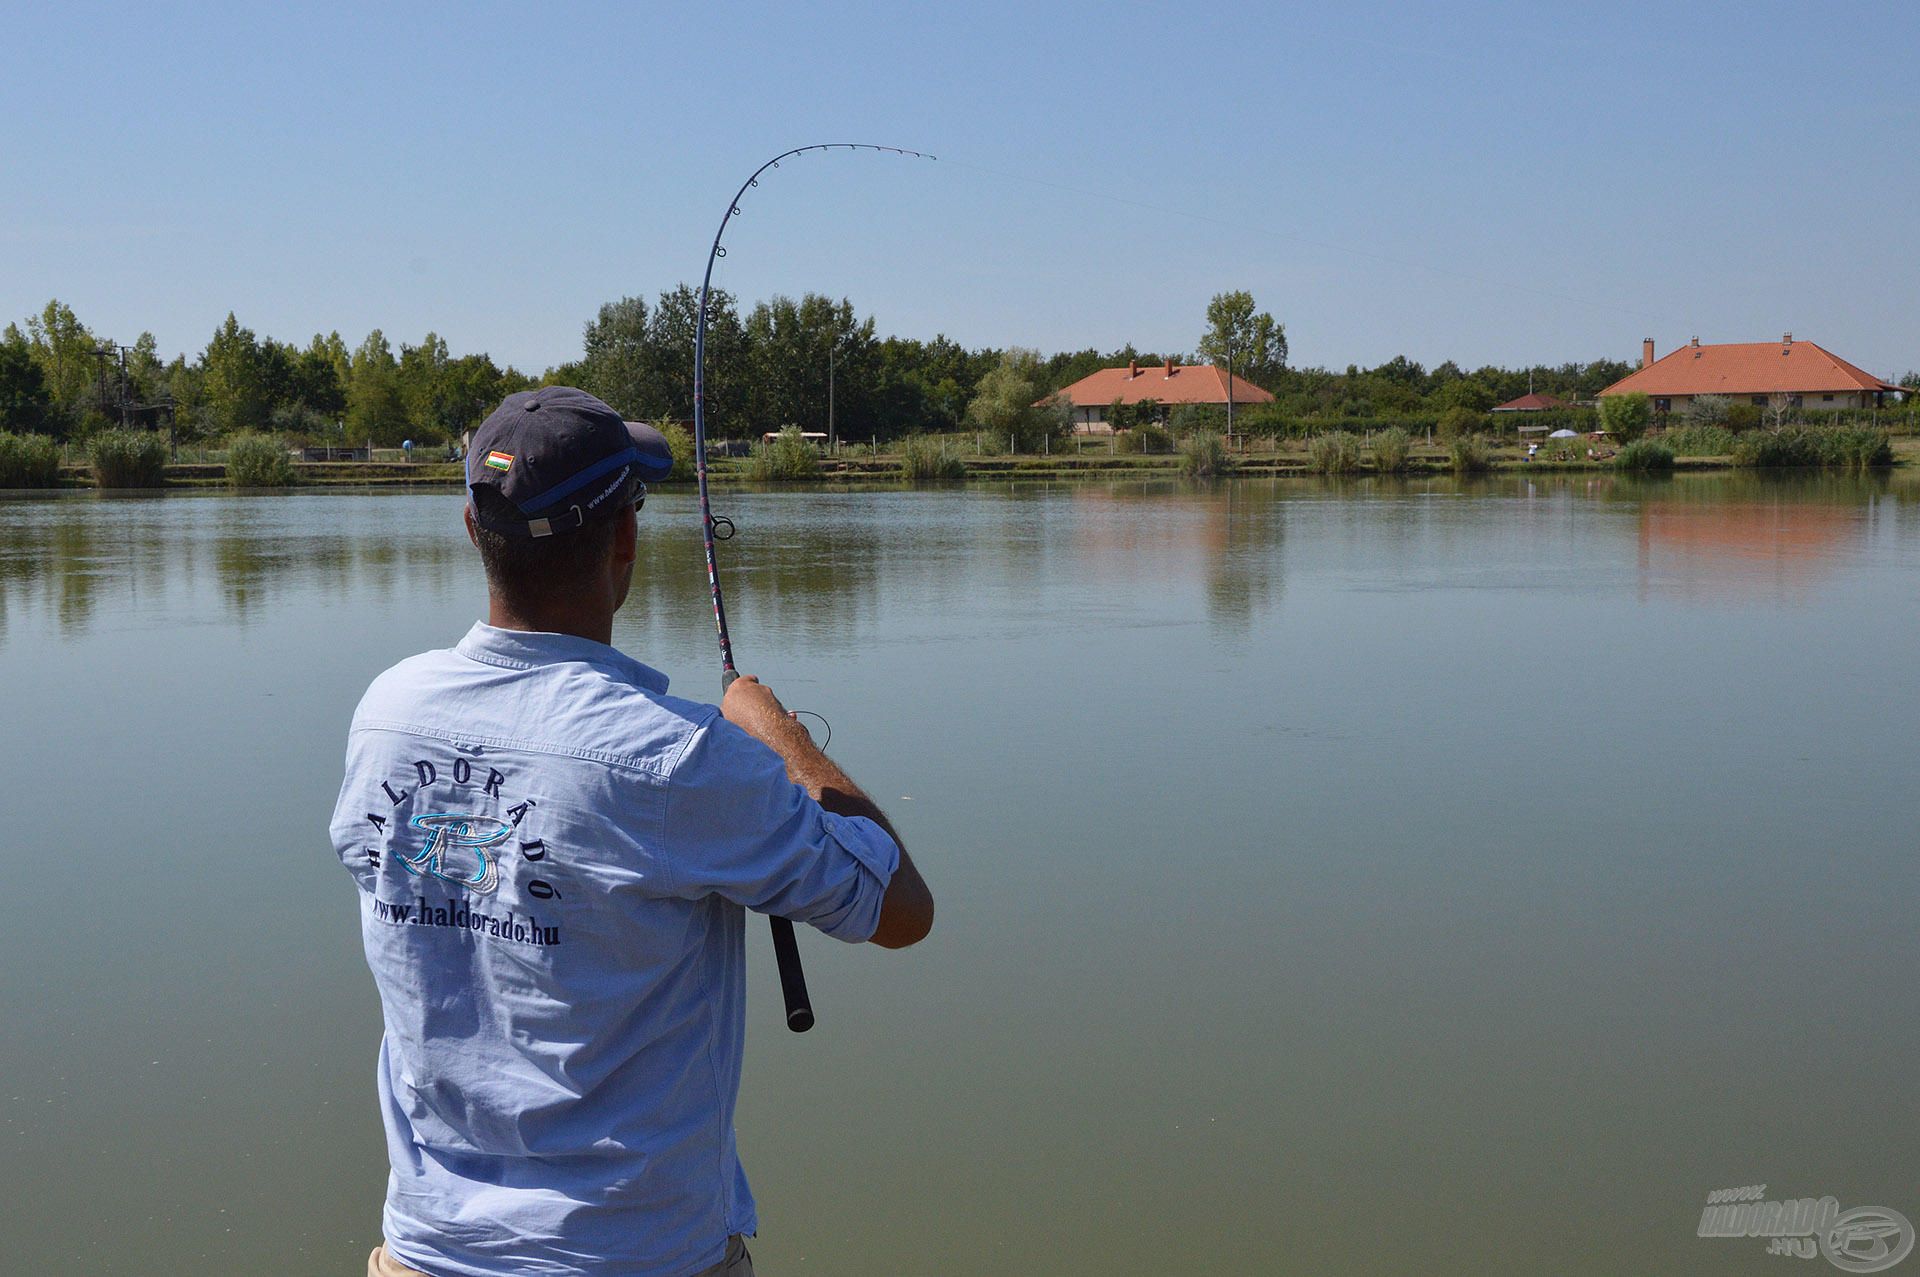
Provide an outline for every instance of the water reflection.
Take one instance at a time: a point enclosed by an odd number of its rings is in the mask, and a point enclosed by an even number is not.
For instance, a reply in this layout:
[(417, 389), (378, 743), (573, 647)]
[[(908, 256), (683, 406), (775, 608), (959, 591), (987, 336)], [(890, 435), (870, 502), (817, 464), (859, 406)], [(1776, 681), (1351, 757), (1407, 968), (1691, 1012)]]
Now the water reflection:
[(1735, 474), (1719, 476), (1707, 483), (1685, 478), (1635, 482), (1613, 495), (1636, 506), (1637, 562), (1641, 591), (1712, 599), (1754, 596), (1784, 599), (1804, 597), (1862, 549), (1876, 523), (1901, 536), (1900, 507), (1910, 494), (1888, 476), (1780, 475)]
[(1072, 498), (1072, 557), (1078, 570), (1136, 587), (1142, 577), (1169, 582), (1202, 581), (1209, 621), (1236, 630), (1244, 630), (1255, 616), (1278, 601), (1283, 582), (1286, 505), (1274, 482), (1226, 483), (1200, 485), (1165, 482), (1083, 484), (1067, 490)]
[[(1494, 581), (1558, 561), (1585, 572), (1633, 571), (1642, 594), (1708, 598), (1801, 594), (1873, 538), (1904, 544), (1920, 534), (1910, 511), (1920, 484), (1884, 475), (1779, 477), (1736, 473), (1648, 480), (1607, 474), (1351, 480), (1248, 480), (1204, 486), (1168, 481), (1019, 485), (963, 492), (720, 493), (720, 506), (738, 516), (741, 534), (720, 550), (734, 621), (825, 650), (853, 650), (877, 629), (881, 599), (961, 589), (981, 573), (1119, 594), (1156, 581), (1168, 591), (1193, 588), (1210, 624), (1240, 632), (1278, 605), (1285, 589), (1290, 524), (1310, 515), (1310, 528), (1293, 530), (1319, 555), (1364, 543), (1372, 561), (1400, 565), (1396, 588), (1418, 586), (1436, 564), (1482, 563)], [(0, 644), (36, 618), (69, 637), (87, 632), (105, 607), (140, 613), (178, 594), (244, 623), (291, 596), (362, 592), (397, 601), (416, 591), (478, 590), (478, 566), (460, 528), (458, 495), (394, 497), (330, 493), (289, 496), (58, 496), (0, 500)], [(706, 612), (696, 519), (685, 494), (664, 493), (649, 508), (640, 543), (631, 623), (683, 627)], [(1490, 527), (1511, 527), (1517, 538), (1510, 562), (1486, 539)]]
[(130, 497), (115, 493), (0, 500), (0, 645), (17, 626), (35, 619), (50, 621), (63, 636), (76, 637), (95, 627), (104, 608), (134, 615), (184, 599), (203, 604), (216, 600), (223, 614), (243, 622), (282, 599), (317, 589), (331, 595), (362, 588), (390, 594), (402, 588), (438, 588), (473, 555), (459, 535), (457, 500), (448, 500), (449, 517), (443, 526), (394, 519), (391, 507), (382, 517), (378, 499), (364, 499), (348, 519), (347, 497), (325, 495), (246, 497), (185, 495)]

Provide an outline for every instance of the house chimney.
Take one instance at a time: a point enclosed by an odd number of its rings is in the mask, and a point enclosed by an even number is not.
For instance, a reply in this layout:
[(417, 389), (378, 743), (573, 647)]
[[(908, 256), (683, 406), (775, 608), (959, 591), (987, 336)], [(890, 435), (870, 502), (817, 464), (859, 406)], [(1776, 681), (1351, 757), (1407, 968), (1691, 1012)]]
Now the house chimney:
[(1137, 360), (1132, 360), (1129, 366), (1129, 378), (1136, 378), (1139, 374), (1139, 368)]
[(1642, 368), (1650, 366), (1655, 360), (1655, 347), (1654, 338), (1643, 338), (1643, 349)]
[(1790, 347), (1793, 342), (1793, 336), (1791, 332), (1784, 333), (1782, 339), (1783, 347)]
[(1165, 364), (1165, 375), (1169, 380), (1174, 374), (1175, 370), (1171, 357), (1167, 357)]
[(1700, 345), (1700, 342), (1698, 336), (1693, 336), (1690, 340), (1690, 346), (1697, 349)]

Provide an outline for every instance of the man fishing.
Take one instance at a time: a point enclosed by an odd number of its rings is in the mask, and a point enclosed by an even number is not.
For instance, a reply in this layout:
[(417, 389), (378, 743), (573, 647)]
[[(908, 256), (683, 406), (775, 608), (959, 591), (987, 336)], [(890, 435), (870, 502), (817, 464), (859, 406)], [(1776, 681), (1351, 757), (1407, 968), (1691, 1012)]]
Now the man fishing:
[(752, 1274), (744, 1237), (757, 1231), (754, 1203), (736, 1154), (732, 1125), (744, 1044), (744, 916), (747, 909), (805, 922), (839, 939), (901, 949), (923, 939), (933, 923), (932, 898), (886, 817), (755, 678), (739, 677), (715, 707), (666, 695), (667, 677), (611, 647), (612, 619), (629, 593), (644, 486), (672, 468), (665, 439), (577, 389), (551, 386), (510, 396), (476, 431), (467, 454), (467, 531), (484, 564), (490, 611), (455, 647), (406, 659), (374, 680), (353, 719), (332, 841), (359, 888), (364, 949), (384, 1004), (377, 1081), (391, 1165), (380, 1246), (369, 1257), (368, 1274)]

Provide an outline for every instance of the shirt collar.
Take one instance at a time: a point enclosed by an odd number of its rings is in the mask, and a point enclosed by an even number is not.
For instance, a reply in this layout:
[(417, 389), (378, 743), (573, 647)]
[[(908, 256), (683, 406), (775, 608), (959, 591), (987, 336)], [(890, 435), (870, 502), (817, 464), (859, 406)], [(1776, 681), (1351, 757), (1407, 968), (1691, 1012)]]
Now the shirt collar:
[(527, 668), (575, 660), (612, 671), (653, 694), (665, 694), (669, 683), (668, 676), (604, 644), (576, 635), (503, 629), (477, 621), (453, 650), (460, 655), (484, 663), (511, 668)]

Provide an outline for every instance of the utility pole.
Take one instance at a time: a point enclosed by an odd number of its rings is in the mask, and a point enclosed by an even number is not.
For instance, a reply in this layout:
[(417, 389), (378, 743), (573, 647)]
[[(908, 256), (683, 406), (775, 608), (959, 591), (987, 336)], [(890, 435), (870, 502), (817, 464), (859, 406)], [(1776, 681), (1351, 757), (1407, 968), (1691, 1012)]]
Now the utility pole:
[(121, 429), (129, 428), (132, 408), (126, 356), (131, 349), (109, 340), (92, 351), (96, 358), (99, 395), (103, 407), (108, 396), (108, 360), (117, 360), (117, 384), (115, 388), (115, 405)]
[(837, 338), (829, 350), (829, 450), (829, 455), (835, 454), (837, 443), (837, 433), (835, 425), (835, 368), (837, 353)]
[(1227, 403), (1227, 440), (1230, 448), (1233, 438), (1234, 396), (1233, 373), (1233, 342), (1230, 334), (1226, 341)]

